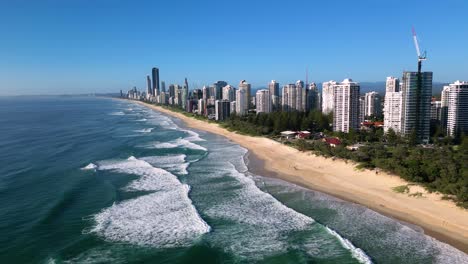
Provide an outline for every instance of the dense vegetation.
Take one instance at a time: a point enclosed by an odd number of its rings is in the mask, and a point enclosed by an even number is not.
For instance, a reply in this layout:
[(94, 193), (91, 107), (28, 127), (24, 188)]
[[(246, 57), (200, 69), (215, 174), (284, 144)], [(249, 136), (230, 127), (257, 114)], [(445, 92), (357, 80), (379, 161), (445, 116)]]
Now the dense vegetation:
[[(333, 148), (321, 140), (305, 140), (301, 139), (285, 142), (303, 151), (312, 151), (316, 154), (328, 157), (335, 157), (352, 160), (359, 163), (358, 168), (376, 168), (399, 175), (406, 180), (424, 185), (430, 191), (438, 191), (446, 195), (445, 198), (454, 200), (461, 206), (468, 208), (468, 136), (463, 136), (457, 139), (434, 137), (434, 146), (428, 147), (417, 145), (413, 137), (403, 138), (391, 131), (384, 136), (382, 128), (372, 128), (368, 130), (352, 131), (346, 134), (330, 132), (332, 116), (323, 115), (320, 111), (312, 111), (308, 113), (298, 112), (280, 112), (253, 114), (242, 116), (233, 115), (220, 124), (227, 129), (250, 135), (276, 137), (281, 131), (290, 130), (308, 130), (313, 133), (322, 132), (328, 136), (339, 137), (343, 144)], [(366, 143), (354, 152), (345, 147), (359, 142)], [(190, 113), (185, 113), (186, 115), (204, 118)], [(440, 135), (440, 131), (436, 130), (434, 136)]]

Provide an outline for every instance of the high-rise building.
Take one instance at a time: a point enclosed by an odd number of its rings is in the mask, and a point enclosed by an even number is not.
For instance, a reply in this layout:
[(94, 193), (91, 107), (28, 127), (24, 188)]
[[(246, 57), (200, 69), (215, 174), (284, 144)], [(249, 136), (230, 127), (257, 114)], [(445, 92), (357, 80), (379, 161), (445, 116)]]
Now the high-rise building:
[(271, 111), (271, 101), (270, 90), (264, 89), (262, 90), (258, 90), (256, 94), (256, 112), (259, 113), (263, 112), (264, 113), (270, 113)]
[(282, 105), (283, 111), (287, 111), (288, 112), (297, 110), (296, 102), (297, 98), (297, 94), (296, 85), (294, 84), (289, 84), (284, 86), (283, 85), (282, 96)]
[(272, 110), (278, 110), (279, 108), (279, 98), (280, 96), (279, 83), (274, 80), (272, 80), (268, 85), (268, 90), (269, 88), (271, 98)]
[(251, 86), (250, 84), (245, 81), (247, 80), (242, 80), (239, 85), (239, 90), (242, 89), (243, 89), (247, 92), (245, 93), (247, 105), (247, 111), (250, 106), (251, 96)]
[(365, 93), (365, 100), (364, 115), (365, 117), (369, 116), (380, 117), (382, 113), (381, 104), (381, 98), (378, 92), (373, 91), (371, 92)]
[(358, 119), (360, 124), (363, 124), (361, 123), (365, 122), (365, 110), (366, 108), (365, 95), (360, 95), (359, 98), (359, 117)]
[(222, 121), (222, 120), (226, 120), (230, 115), (231, 111), (230, 112), (230, 107), (231, 103), (227, 100), (216, 100), (215, 103), (215, 120)]
[(332, 81), (324, 82), (322, 85), (322, 98), (321, 102), (322, 104), (322, 111), (325, 115), (326, 114), (333, 112), (334, 106), (334, 89), (338, 82), (330, 80)]
[(359, 130), (359, 107), (360, 85), (356, 82), (351, 79), (346, 79), (341, 83), (336, 84), (333, 89), (334, 93), (333, 98), (334, 98), (333, 119), (333, 130), (348, 133), (352, 129)]
[(230, 110), (231, 115), (232, 114), (236, 112), (236, 101), (232, 101), (231, 103)]
[(198, 102), (198, 114), (200, 115), (204, 115), (205, 113), (206, 101), (203, 99), (199, 99)]
[(153, 90), (152, 92), (151, 79), (149, 75), (147, 75), (147, 97), (149, 98), (152, 94)]
[(176, 91), (175, 90), (175, 86), (174, 84), (170, 84), (169, 87), (169, 97), (171, 97), (175, 98)]
[(431, 101), (431, 122), (436, 121), (437, 121), (437, 123), (441, 121), (442, 107), (442, 102), (440, 101), (435, 100), (435, 98), (434, 97)]
[(316, 84), (313, 82), (308, 85), (308, 89), (305, 90), (305, 100), (304, 111), (309, 112), (307, 111), (316, 110), (320, 110), (319, 100), (318, 91)]
[(160, 91), (159, 84), (159, 69), (155, 67), (153, 68), (152, 69), (152, 76), (153, 86), (152, 84), (153, 91), (153, 95), (155, 96), (159, 95)]
[(304, 82), (300, 80), (299, 79), (296, 83), (296, 110), (299, 111), (304, 111), (303, 98), (304, 90)]
[(450, 84), (447, 92), (448, 94), (447, 132), (448, 135), (454, 137), (460, 136), (463, 133), (468, 133), (468, 82), (463, 82), (457, 81), (451, 84)]
[(166, 92), (165, 86), (165, 82), (163, 81), (161, 81), (161, 91), (162, 93)]
[(441, 127), (445, 134), (446, 132), (447, 134), (447, 126), (448, 112), (449, 100), (449, 96), (450, 86), (444, 86), (442, 91), (441, 94), (441, 118), (440, 123)]
[(214, 90), (214, 94), (212, 94), (215, 98), (217, 100), (222, 100), (223, 98), (223, 87), (227, 86), (227, 82), (223, 81), (218, 81), (213, 84)]
[(398, 78), (392, 77), (387, 77), (386, 84), (386, 90), (384, 104), (384, 132), (387, 133), (390, 128), (397, 133), (401, 133), (402, 111), (402, 93), (400, 90), (400, 83)]
[(184, 85), (181, 94), (182, 104), (182, 108), (185, 109), (187, 108), (187, 101), (189, 94), (189, 88), (187, 78), (185, 78)]
[(236, 92), (235, 88), (230, 85), (227, 85), (222, 88), (222, 99), (225, 100), (229, 100), (227, 101), (231, 102), (236, 100)]
[(246, 94), (247, 94), (247, 90), (244, 88), (239, 88), (236, 92), (236, 113), (239, 115), (244, 115), (247, 113), (248, 109), (248, 102)]
[(210, 91), (209, 87), (205, 86), (203, 86), (202, 91), (202, 97), (204, 101), (208, 100), (210, 97)]
[(418, 142), (422, 142), (426, 143), (429, 142), (430, 132), (430, 105), (432, 94), (432, 72), (421, 72), (420, 86), (418, 83), (418, 72), (404, 72), (402, 80), (402, 124), (401, 133), (406, 136), (410, 136), (414, 132)]

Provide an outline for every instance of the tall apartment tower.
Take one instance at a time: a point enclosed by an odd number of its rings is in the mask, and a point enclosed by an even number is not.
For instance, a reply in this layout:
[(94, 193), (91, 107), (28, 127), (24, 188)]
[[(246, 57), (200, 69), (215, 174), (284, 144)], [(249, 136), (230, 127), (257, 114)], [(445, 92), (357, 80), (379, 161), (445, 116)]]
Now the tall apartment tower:
[(341, 83), (339, 83), (334, 86), (334, 90), (333, 127), (333, 131), (339, 131), (347, 133), (352, 129), (359, 130), (359, 107), (360, 85), (356, 82), (351, 79), (346, 79)]
[(441, 118), (440, 123), (442, 128), (445, 133), (447, 133), (447, 124), (448, 114), (449, 100), (449, 96), (450, 86), (444, 86), (442, 91), (441, 94)]
[(159, 82), (159, 69), (155, 67), (153, 68), (152, 69), (152, 78), (153, 86), (152, 84), (153, 91), (153, 95), (155, 96), (159, 95), (160, 91)]
[(247, 94), (247, 90), (243, 88), (239, 88), (236, 92), (236, 113), (239, 115), (244, 115), (247, 113), (248, 109), (248, 102), (246, 94)]
[(221, 121), (227, 119), (230, 115), (231, 111), (230, 110), (230, 102), (227, 100), (216, 100), (215, 103), (215, 120)]
[(234, 87), (230, 85), (227, 85), (222, 88), (222, 99), (225, 100), (229, 100), (227, 101), (231, 102), (236, 100), (236, 91)]
[(239, 85), (239, 90), (242, 89), (244, 89), (246, 91), (245, 95), (246, 97), (247, 105), (248, 109), (250, 107), (251, 95), (251, 84), (247, 83), (246, 80), (242, 80)]
[(264, 113), (269, 113), (272, 111), (270, 90), (265, 89), (257, 91), (256, 96), (256, 112), (259, 113), (263, 112)]
[(161, 92), (164, 93), (166, 92), (165, 86), (165, 82), (163, 81), (161, 81)]
[(222, 100), (223, 94), (222, 89), (223, 91), (223, 87), (227, 86), (227, 82), (223, 81), (218, 81), (213, 84), (214, 89), (214, 93), (213, 96), (214, 96), (216, 100)]
[(447, 123), (447, 135), (454, 137), (460, 136), (463, 133), (468, 133), (468, 82), (456, 81), (448, 86), (448, 92), (447, 90), (448, 98)]
[(433, 72), (421, 72), (421, 78), (420, 80), (421, 86), (418, 90), (418, 72), (404, 72), (402, 80), (402, 122), (401, 133), (406, 136), (410, 136), (414, 132), (416, 135), (417, 141), (426, 143), (429, 142), (430, 132), (430, 109), (432, 93), (432, 80)]
[(400, 82), (398, 78), (392, 77), (387, 77), (386, 84), (386, 89), (384, 105), (384, 132), (387, 133), (390, 128), (397, 133), (401, 133), (402, 113), (402, 93), (400, 89)]
[(153, 91), (152, 92), (151, 79), (149, 75), (147, 75), (147, 95), (149, 98), (149, 95), (152, 95)]
[(271, 98), (272, 110), (278, 110), (279, 108), (280, 94), (279, 83), (274, 80), (272, 80), (268, 85), (268, 90), (269, 88)]
[(299, 111), (304, 111), (303, 98), (304, 90), (304, 82), (300, 80), (299, 79), (296, 83), (296, 110)]
[(282, 105), (283, 111), (295, 111), (297, 106), (296, 107), (297, 94), (296, 85), (294, 84), (289, 84), (284, 86), (283, 85), (282, 96)]
[(381, 115), (382, 111), (381, 110), (381, 99), (379, 93), (373, 91), (365, 94), (365, 99), (364, 116), (373, 116), (377, 117)]
[(330, 80), (332, 81), (324, 82), (322, 85), (322, 99), (321, 104), (322, 102), (322, 111), (325, 115), (326, 114), (333, 112), (334, 106), (334, 89), (338, 82)]

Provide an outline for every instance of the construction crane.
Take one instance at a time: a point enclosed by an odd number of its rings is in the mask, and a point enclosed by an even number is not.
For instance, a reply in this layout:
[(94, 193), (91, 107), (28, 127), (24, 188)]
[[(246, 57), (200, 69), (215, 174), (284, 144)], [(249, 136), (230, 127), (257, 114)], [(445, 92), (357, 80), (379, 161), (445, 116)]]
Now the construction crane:
[(426, 60), (426, 52), (425, 52), (422, 54), (421, 54), (419, 45), (415, 29), (414, 30), (414, 26), (412, 29), (414, 44), (417, 52), (418, 60), (418, 73), (421, 73), (422, 63), (422, 61)]

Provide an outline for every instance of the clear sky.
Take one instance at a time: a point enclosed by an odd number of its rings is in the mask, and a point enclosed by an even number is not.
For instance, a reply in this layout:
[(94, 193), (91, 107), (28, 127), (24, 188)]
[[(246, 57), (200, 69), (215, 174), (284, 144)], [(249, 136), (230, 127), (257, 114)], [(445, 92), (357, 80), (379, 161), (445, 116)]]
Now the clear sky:
[(451, 82), (458, 79), (468, 80), (468, 0), (404, 0), (391, 1), (369, 0), (271, 1), (243, 0), (228, 1), (214, 0), (184, 1), (172, 0), (136, 1), (114, 0), (29, 0), (0, 0), (0, 95), (105, 92), (125, 90), (134, 85), (144, 89), (146, 76), (154, 65), (160, 68), (160, 79), (170, 83), (181, 83), (187, 77), (192, 88), (224, 79), (235, 86), (244, 78), (255, 87), (264, 86), (273, 78), (283, 84), (305, 78), (305, 68), (309, 68), (309, 80), (318, 82), (351, 78), (357, 81), (384, 81), (387, 76), (401, 76), (402, 70), (415, 70), (417, 62), (415, 49), (412, 42), (411, 27), (415, 26), (423, 50), (427, 50), (428, 58), (422, 69), (434, 71), (434, 81)]

